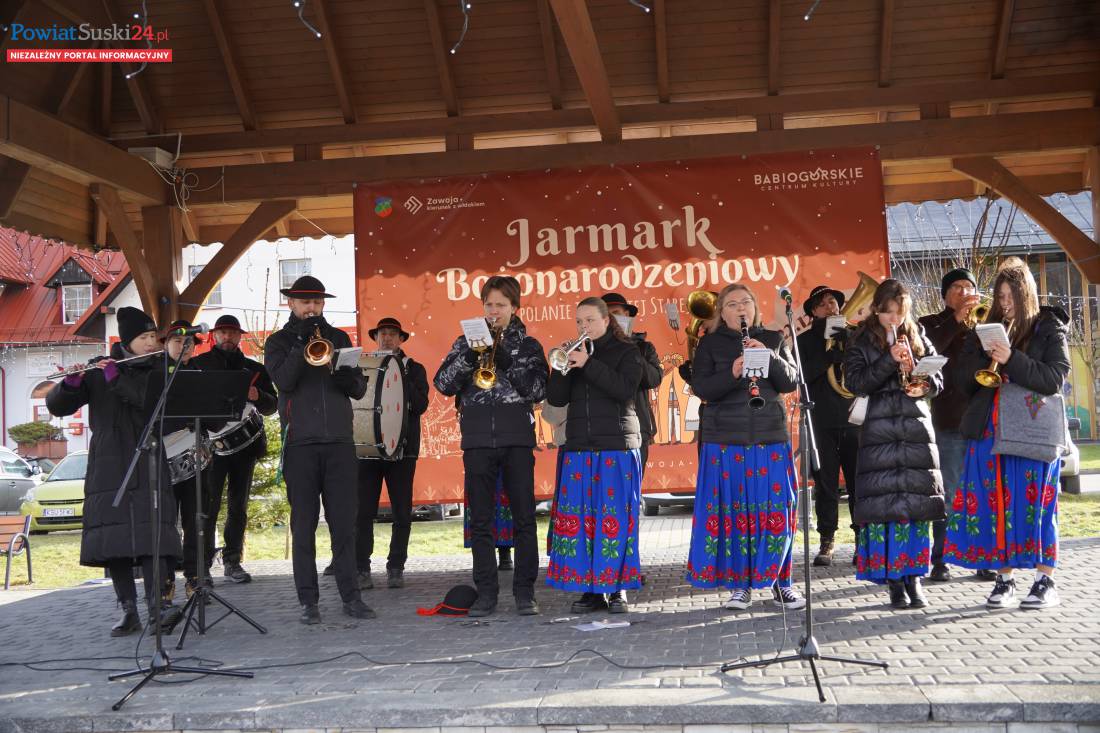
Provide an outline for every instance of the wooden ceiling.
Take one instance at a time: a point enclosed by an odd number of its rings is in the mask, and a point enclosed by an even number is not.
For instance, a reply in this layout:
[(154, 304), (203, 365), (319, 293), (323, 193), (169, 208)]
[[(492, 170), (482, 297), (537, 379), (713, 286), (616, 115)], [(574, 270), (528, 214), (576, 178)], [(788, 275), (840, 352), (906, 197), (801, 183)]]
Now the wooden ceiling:
[[(350, 185), (355, 181), (871, 144), (880, 145), (888, 202), (962, 198), (984, 191), (958, 157), (993, 156), (1034, 194), (1082, 190), (1100, 138), (1100, 4), (1092, 0), (822, 0), (809, 21), (802, 19), (813, 0), (648, 0), (650, 14), (625, 0), (473, 0), (465, 42), (451, 55), (464, 21), (456, 0), (306, 0), (304, 17), (321, 32), (320, 40), (299, 21), (291, 0), (147, 0), (149, 25), (169, 31), (174, 62), (150, 65), (128, 81), (124, 64), (2, 64), (0, 85), (0, 223), (77, 243), (118, 246), (144, 227), (141, 207), (187, 199), (182, 219), (186, 239), (206, 243), (237, 236), (258, 202), (288, 199), (250, 220), (260, 236), (309, 236), (352, 232)], [(141, 9), (138, 0), (14, 0), (0, 21), (37, 25), (124, 22)], [(121, 151), (148, 144), (179, 152), (186, 186), (172, 190), (149, 166)], [(123, 211), (132, 231), (120, 235)], [(5, 40), (3, 49), (29, 45)]]

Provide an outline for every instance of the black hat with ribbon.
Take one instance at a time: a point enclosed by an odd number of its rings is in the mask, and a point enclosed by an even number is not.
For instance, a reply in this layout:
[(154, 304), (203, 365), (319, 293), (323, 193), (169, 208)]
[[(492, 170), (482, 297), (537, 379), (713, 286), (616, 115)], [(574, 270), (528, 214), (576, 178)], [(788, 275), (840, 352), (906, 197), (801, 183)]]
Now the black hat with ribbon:
[(322, 282), (318, 279), (310, 275), (305, 275), (298, 278), (290, 288), (280, 289), (281, 294), (289, 298), (305, 299), (328, 298), (333, 298), (337, 296), (325, 292), (325, 288)]
[(818, 285), (812, 289), (808, 297), (803, 304), (803, 309), (806, 315), (812, 317), (813, 315), (813, 308), (817, 306), (821, 297), (826, 294), (831, 294), (836, 300), (839, 307), (843, 308), (846, 298), (841, 291), (830, 288), (826, 285)]
[[(189, 321), (185, 319), (177, 319), (170, 324), (166, 330), (165, 334), (160, 336), (159, 340), (163, 342), (173, 335), (172, 332), (178, 329), (188, 329), (193, 327), (193, 324)], [(202, 339), (199, 334), (194, 334), (188, 337), (192, 338), (196, 344), (202, 344)]]
[(620, 293), (611, 292), (600, 296), (607, 306), (616, 305), (620, 305), (626, 308), (627, 312), (630, 317), (635, 317), (639, 309), (635, 306), (631, 304)]
[(211, 330), (226, 329), (232, 329), (242, 333), (249, 333), (242, 328), (238, 319), (234, 316), (230, 314), (226, 314), (219, 317)]
[(383, 328), (391, 328), (398, 331), (402, 342), (406, 341), (410, 336), (409, 332), (404, 331), (401, 324), (396, 318), (390, 317), (385, 317), (379, 320), (375, 328), (369, 330), (368, 334), (371, 339), (377, 341), (377, 332)]
[(424, 616), (436, 615), (455, 616), (467, 615), (470, 608), (476, 601), (478, 597), (478, 593), (476, 589), (468, 585), (457, 585), (450, 589), (441, 603), (431, 608), (417, 608), (417, 614)]

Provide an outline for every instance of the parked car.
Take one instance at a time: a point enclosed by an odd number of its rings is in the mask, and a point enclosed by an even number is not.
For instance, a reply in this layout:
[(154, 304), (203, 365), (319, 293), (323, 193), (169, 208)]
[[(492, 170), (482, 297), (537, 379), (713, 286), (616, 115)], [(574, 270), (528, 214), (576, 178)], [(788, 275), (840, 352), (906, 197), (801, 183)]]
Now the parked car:
[[(412, 519), (425, 519), (431, 521), (443, 520), (456, 517), (462, 517), (462, 504), (448, 503), (444, 504), (415, 504), (412, 508)], [(390, 506), (380, 506), (375, 521), (392, 522), (393, 518)]]
[(87, 469), (88, 451), (79, 451), (70, 454), (62, 459), (41, 484), (28, 488), (22, 498), (20, 513), (32, 516), (31, 530), (37, 532), (80, 529), (82, 525), (85, 474)]
[(695, 490), (692, 488), (681, 491), (666, 493), (642, 494), (643, 508), (643, 515), (648, 516), (657, 516), (661, 507), (681, 506), (690, 508), (694, 507)]
[(26, 492), (38, 483), (40, 479), (32, 466), (20, 456), (6, 447), (0, 446), (0, 512), (18, 512), (22, 499)]
[[(1067, 493), (1080, 494), (1080, 454), (1078, 448), (1071, 438), (1069, 442), (1069, 452), (1061, 460), (1061, 470), (1060, 477), (1061, 489)], [(1078, 430), (1080, 426), (1080, 419), (1072, 418), (1069, 423), (1071, 431)]]

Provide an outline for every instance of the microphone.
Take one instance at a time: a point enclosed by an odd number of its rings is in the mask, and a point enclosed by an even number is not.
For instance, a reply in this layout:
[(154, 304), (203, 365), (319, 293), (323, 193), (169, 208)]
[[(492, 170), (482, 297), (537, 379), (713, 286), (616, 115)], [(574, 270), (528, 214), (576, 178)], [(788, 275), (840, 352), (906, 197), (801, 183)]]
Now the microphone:
[(793, 295), (791, 291), (788, 287), (782, 287), (778, 288), (779, 292), (779, 297), (789, 305), (793, 304)]
[(166, 334), (166, 337), (179, 336), (192, 336), (198, 334), (206, 334), (209, 330), (209, 325), (205, 323), (201, 323), (191, 327), (183, 327), (169, 330)]

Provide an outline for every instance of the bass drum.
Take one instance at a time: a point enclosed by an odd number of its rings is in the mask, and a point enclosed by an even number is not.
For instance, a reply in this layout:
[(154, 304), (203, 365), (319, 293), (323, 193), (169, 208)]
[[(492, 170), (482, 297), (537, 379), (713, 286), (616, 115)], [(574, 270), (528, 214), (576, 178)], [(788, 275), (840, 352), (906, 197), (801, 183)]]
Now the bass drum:
[(405, 390), (404, 373), (400, 359), (393, 354), (365, 353), (360, 356), (359, 366), (368, 380), (367, 390), (362, 399), (352, 401), (353, 411), (353, 432), (357, 457), (362, 458), (371, 458), (387, 460), (398, 460), (402, 458), (408, 417)]

